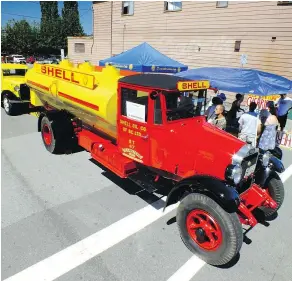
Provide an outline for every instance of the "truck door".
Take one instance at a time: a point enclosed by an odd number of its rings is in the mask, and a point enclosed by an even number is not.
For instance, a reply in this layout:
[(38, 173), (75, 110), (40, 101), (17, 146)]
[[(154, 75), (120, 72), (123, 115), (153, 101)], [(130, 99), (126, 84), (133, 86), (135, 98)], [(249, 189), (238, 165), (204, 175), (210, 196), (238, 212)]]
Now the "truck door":
[(148, 127), (149, 106), (149, 92), (144, 89), (138, 89), (127, 87), (122, 86), (120, 89), (119, 101), (118, 128), (118, 144), (120, 152), (125, 156), (130, 158), (145, 165), (149, 165), (150, 159), (150, 154), (149, 149), (150, 147)]

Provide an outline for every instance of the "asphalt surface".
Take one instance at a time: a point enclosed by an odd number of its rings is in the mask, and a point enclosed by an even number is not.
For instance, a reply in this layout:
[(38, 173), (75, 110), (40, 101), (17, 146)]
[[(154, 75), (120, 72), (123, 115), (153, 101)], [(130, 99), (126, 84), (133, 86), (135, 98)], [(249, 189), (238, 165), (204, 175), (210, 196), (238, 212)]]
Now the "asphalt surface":
[[(37, 118), (30, 116), (12, 117), (6, 116), (2, 108), (1, 119), (2, 144), (1, 148), (2, 194), (2, 281), (61, 251), (79, 242), (156, 201), (158, 197), (139, 190), (136, 186), (127, 181), (123, 181), (103, 170), (90, 160), (90, 155), (86, 152), (58, 156), (49, 154), (43, 146), (40, 135), (37, 131)], [(139, 280), (148, 281), (167, 280), (185, 264), (192, 256), (180, 239), (175, 220), (175, 209), (132, 235), (58, 277), (57, 281), (70, 281), (81, 280), (92, 281)], [(187, 278), (177, 278), (178, 281), (184, 280), (201, 281), (211, 280), (222, 281), (236, 280), (263, 281), (292, 281), (292, 245), (291, 241), (292, 225), (292, 177), (285, 182), (286, 194), (285, 201), (279, 212), (279, 217), (266, 225), (258, 224), (252, 231), (248, 232), (238, 260), (225, 269), (205, 265), (195, 274)], [(292, 151), (284, 150), (284, 163), (286, 167), (292, 164)], [(73, 258), (63, 261), (60, 265), (72, 262)]]

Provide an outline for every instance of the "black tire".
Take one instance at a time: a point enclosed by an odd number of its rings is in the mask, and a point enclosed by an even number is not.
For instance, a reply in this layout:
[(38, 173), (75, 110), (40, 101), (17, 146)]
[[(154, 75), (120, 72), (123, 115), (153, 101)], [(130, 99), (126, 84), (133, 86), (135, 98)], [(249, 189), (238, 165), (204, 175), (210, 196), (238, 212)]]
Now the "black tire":
[(41, 121), (41, 132), (42, 138), (44, 145), (49, 152), (53, 154), (57, 154), (65, 152), (64, 151), (64, 141), (62, 138), (63, 136), (61, 132), (61, 122), (57, 119), (50, 120), (47, 116), (44, 116)]
[(270, 196), (276, 201), (277, 205), (278, 205), (276, 209), (272, 209), (267, 207), (262, 207), (258, 208), (264, 213), (264, 218), (267, 220), (272, 219), (275, 214), (279, 209), (283, 203), (285, 195), (285, 192), (283, 183), (279, 176), (275, 173), (273, 173), (271, 177), (268, 178), (265, 185), (266, 186)]
[[(236, 257), (242, 247), (243, 239), (243, 233), (241, 224), (236, 213), (227, 213), (222, 207), (209, 197), (203, 194), (195, 193), (190, 193), (181, 202), (177, 210), (177, 221), (181, 238), (188, 249), (207, 263), (213, 265), (217, 266), (226, 264)], [(217, 245), (217, 248), (211, 249), (205, 249), (189, 235), (187, 224), (188, 215), (198, 210), (199, 212), (203, 211), (211, 216), (219, 227), (222, 239), (222, 242)]]
[(11, 102), (11, 97), (8, 93), (4, 93), (2, 96), (2, 105), (6, 114), (10, 116), (12, 116), (17, 115), (18, 111), (17, 108), (17, 104)]

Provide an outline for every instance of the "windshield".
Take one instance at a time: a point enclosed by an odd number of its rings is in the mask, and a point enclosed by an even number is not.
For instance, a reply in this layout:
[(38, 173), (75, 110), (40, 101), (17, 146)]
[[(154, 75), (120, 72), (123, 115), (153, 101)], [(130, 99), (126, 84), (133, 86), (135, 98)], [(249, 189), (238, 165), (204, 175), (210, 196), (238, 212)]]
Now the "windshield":
[(3, 76), (25, 76), (26, 70), (27, 69), (2, 69), (3, 73)]
[(191, 118), (195, 116), (199, 116), (203, 114), (206, 104), (205, 93), (204, 89), (199, 91), (185, 92), (164, 92), (167, 114), (167, 120), (170, 121), (188, 118)]

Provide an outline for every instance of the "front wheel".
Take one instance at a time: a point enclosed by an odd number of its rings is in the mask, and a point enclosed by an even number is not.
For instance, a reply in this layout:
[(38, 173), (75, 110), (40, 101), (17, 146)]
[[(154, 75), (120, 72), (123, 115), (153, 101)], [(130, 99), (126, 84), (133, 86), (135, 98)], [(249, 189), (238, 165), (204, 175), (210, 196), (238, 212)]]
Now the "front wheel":
[(268, 178), (265, 184), (266, 187), (269, 194), (272, 198), (272, 199), (276, 201), (277, 205), (277, 209), (273, 209), (266, 207), (261, 207), (259, 208), (264, 214), (266, 220), (272, 219), (275, 214), (279, 209), (283, 203), (285, 194), (284, 187), (283, 183), (279, 176), (275, 173), (272, 176)]
[(12, 115), (16, 115), (17, 112), (16, 108), (16, 104), (12, 103), (10, 98), (8, 94), (3, 94), (2, 99), (2, 103), (5, 113), (10, 116)]
[(242, 226), (236, 213), (227, 213), (224, 209), (208, 196), (197, 193), (191, 193), (182, 200), (177, 211), (177, 221), (181, 237), (187, 248), (207, 263), (213, 265), (223, 265), (231, 261), (238, 253), (242, 246), (243, 238)]

